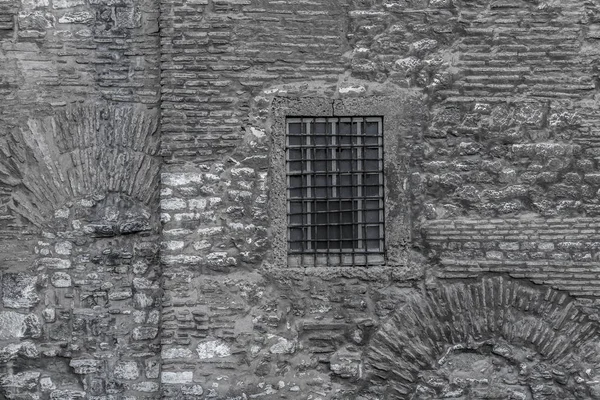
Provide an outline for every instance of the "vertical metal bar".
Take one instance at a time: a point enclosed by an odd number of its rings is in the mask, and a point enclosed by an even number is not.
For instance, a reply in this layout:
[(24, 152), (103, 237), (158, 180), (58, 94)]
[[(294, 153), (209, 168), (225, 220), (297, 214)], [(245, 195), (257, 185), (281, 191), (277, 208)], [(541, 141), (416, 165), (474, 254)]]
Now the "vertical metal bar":
[[(341, 267), (344, 261), (343, 256), (344, 256), (343, 245), (343, 239), (342, 212), (341, 205), (342, 203), (341, 190), (338, 191), (336, 186), (337, 200), (337, 213), (339, 237), (338, 236), (339, 246), (339, 263)], [(341, 147), (340, 124), (340, 118), (337, 118), (336, 133), (335, 139), (336, 141), (336, 146), (334, 150), (336, 161), (336, 183), (339, 182), (341, 183), (341, 176), (339, 165), (340, 165), (337, 160), (337, 156), (341, 153)]]
[(306, 176), (306, 200), (307, 198), (306, 206), (307, 210), (306, 215), (306, 251), (311, 250), (312, 246), (311, 239), (312, 234), (311, 229), (312, 216), (311, 215), (311, 204), (312, 190), (311, 186), (312, 182), (311, 176), (312, 162), (312, 149), (310, 145), (310, 137), (309, 133), (310, 123), (303, 118), (302, 125), (304, 142), (306, 154), (306, 174), (303, 170), (303, 175)]
[(364, 183), (364, 166), (365, 166), (363, 149), (364, 143), (362, 136), (364, 133), (364, 119), (357, 121), (357, 172), (356, 176), (357, 182), (357, 228), (357, 237), (358, 249), (365, 250), (364, 246), (366, 245), (365, 239), (366, 235), (364, 230), (363, 215), (363, 201), (362, 197), (365, 192), (363, 187)]
[[(339, 129), (339, 118), (334, 118), (331, 123), (331, 161), (332, 165), (331, 184), (331, 199), (327, 200), (328, 218), (330, 218), (333, 210), (330, 210), (330, 206), (338, 194), (337, 187), (337, 181), (338, 183), (337, 175), (338, 169), (336, 160), (337, 156), (337, 136)], [(337, 230), (336, 245), (336, 253), (339, 254), (341, 247), (341, 232), (340, 226), (336, 225), (333, 231)], [(340, 220), (339, 211), (339, 205), (338, 208), (338, 224)], [(327, 255), (330, 260), (332, 255)], [(341, 254), (340, 259), (339, 263), (341, 263)]]
[(287, 247), (288, 251), (291, 250), (291, 212), (290, 200), (291, 196), (291, 189), (290, 166), (290, 134), (289, 123), (290, 122), (286, 121), (286, 181), (287, 185), (286, 196), (287, 220)]
[(383, 121), (381, 117), (377, 122), (378, 126), (378, 141), (379, 149), (378, 147), (379, 169), (379, 177), (378, 181), (379, 185), (379, 192), (380, 196), (379, 201), (379, 233), (380, 231), (379, 240), (379, 250), (385, 258), (385, 195), (385, 176), (383, 172), (384, 170), (384, 150)]
[(326, 223), (326, 248), (325, 255), (326, 263), (329, 264), (330, 256), (329, 258), (330, 248), (330, 229), (329, 208), (329, 204), (330, 192), (331, 188), (329, 183), (330, 165), (330, 145), (329, 145), (331, 129), (330, 127), (331, 123), (331, 119), (326, 119), (325, 128), (325, 164), (326, 168), (325, 181), (325, 188), (326, 196), (325, 201)]

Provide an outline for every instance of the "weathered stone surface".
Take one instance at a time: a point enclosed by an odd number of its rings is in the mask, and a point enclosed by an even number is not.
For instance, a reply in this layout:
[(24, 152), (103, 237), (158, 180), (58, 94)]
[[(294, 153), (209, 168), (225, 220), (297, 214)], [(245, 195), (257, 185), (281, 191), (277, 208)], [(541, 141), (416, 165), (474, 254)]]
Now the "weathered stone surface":
[(200, 359), (209, 359), (222, 357), (226, 357), (231, 355), (231, 350), (229, 346), (224, 342), (219, 340), (210, 341), (201, 343), (197, 346), (196, 350)]
[(0, 312), (0, 339), (16, 339), (34, 337), (39, 337), (41, 330), (40, 322), (36, 315), (32, 314), (23, 314), (11, 311)]
[(3, 275), (2, 284), (2, 297), (3, 305), (8, 308), (30, 308), (36, 305), (40, 301), (39, 296), (36, 290), (36, 285), (37, 277), (21, 273), (8, 273)]
[(31, 342), (23, 342), (16, 344), (10, 344), (4, 347), (0, 348), (0, 362), (6, 362), (15, 359), (18, 357), (28, 358), (30, 359), (39, 357), (39, 352), (35, 345)]
[(53, 286), (60, 288), (70, 287), (72, 283), (70, 275), (64, 272), (55, 272), (51, 277), (51, 281)]
[(73, 368), (74, 372), (77, 374), (85, 374), (96, 373), (101, 370), (103, 365), (103, 361), (94, 359), (73, 359), (69, 362), (69, 366)]
[(129, 361), (125, 362), (120, 362), (115, 365), (114, 370), (114, 376), (119, 379), (129, 380), (133, 380), (138, 378), (140, 374), (138, 364), (134, 361)]
[[(596, 1), (399, 1), (119, 0), (0, 0), (0, 341), (0, 397), (20, 399), (191, 399), (300, 398), (339, 399), (441, 398), (590, 399), (598, 397), (597, 323), (600, 319), (600, 194), (598, 74), (600, 10)], [(384, 136), (386, 264), (363, 267), (315, 266), (310, 258), (292, 263), (288, 259), (286, 116), (383, 116)], [(313, 170), (320, 158), (305, 151)]]
[(161, 374), (161, 382), (164, 384), (176, 384), (191, 383), (193, 379), (193, 373), (190, 371), (177, 372), (173, 372), (163, 371)]

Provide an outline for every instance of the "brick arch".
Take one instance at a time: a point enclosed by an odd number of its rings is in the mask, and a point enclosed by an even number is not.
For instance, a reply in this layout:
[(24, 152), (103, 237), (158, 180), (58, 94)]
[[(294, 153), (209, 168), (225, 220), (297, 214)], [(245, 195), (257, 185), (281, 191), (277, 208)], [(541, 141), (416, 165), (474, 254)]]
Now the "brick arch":
[(44, 226), (52, 217), (56, 209), (70, 202), (86, 197), (111, 193), (120, 193), (146, 206), (157, 202), (160, 161), (156, 156), (159, 149), (158, 130), (158, 115), (142, 107), (127, 105), (98, 104), (89, 106), (71, 105), (51, 116), (30, 118), (25, 126), (11, 130), (5, 137), (0, 137), (0, 182), (12, 186), (12, 197), (9, 206), (14, 212), (39, 227)]
[(568, 294), (545, 287), (528, 285), (522, 282), (501, 277), (482, 278), (476, 282), (447, 284), (413, 298), (395, 313), (374, 335), (366, 352), (365, 364), (369, 388), (380, 388), (385, 399), (405, 399), (426, 397), (413, 397), (423, 371), (434, 371), (442, 365), (449, 354), (458, 351), (477, 352), (484, 344), (496, 349), (503, 348), (515, 353), (528, 354), (528, 358), (504, 354), (507, 350), (496, 351), (515, 365), (525, 362), (529, 363), (535, 371), (523, 377), (524, 382), (534, 382), (539, 378), (536, 374), (550, 373), (553, 378), (560, 376), (561, 390), (574, 398), (588, 399), (592, 398), (585, 382), (594, 380), (589, 377), (589, 370), (600, 365), (600, 354), (597, 346), (598, 324), (576, 308)]

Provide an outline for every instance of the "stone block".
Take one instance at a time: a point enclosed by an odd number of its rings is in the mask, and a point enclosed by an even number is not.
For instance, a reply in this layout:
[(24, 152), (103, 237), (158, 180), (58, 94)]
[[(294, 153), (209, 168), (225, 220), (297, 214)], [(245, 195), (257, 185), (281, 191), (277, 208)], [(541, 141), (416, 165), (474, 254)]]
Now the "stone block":
[(138, 364), (134, 361), (122, 361), (124, 362), (119, 362), (115, 365), (114, 370), (114, 376), (118, 379), (129, 380), (133, 380), (137, 379), (140, 375)]
[(163, 371), (161, 375), (161, 382), (164, 384), (181, 384), (192, 383), (193, 379), (193, 372), (191, 371), (175, 372), (171, 372)]
[(231, 355), (231, 350), (228, 344), (221, 340), (215, 340), (211, 341), (203, 342), (197, 346), (196, 350), (200, 359), (210, 359), (215, 358), (226, 357)]
[(51, 277), (51, 282), (54, 287), (59, 288), (64, 288), (69, 287), (72, 285), (71, 276), (68, 274), (64, 272), (55, 272)]
[(64, 24), (86, 24), (91, 22), (94, 20), (94, 16), (90, 13), (86, 11), (80, 11), (76, 12), (70, 12), (65, 14), (59, 18), (59, 23)]
[(73, 369), (76, 374), (86, 374), (97, 373), (102, 370), (103, 362), (102, 360), (92, 359), (73, 359), (69, 362), (69, 366)]
[(58, 9), (71, 8), (83, 5), (85, 4), (85, 0), (52, 0), (52, 6), (54, 9)]

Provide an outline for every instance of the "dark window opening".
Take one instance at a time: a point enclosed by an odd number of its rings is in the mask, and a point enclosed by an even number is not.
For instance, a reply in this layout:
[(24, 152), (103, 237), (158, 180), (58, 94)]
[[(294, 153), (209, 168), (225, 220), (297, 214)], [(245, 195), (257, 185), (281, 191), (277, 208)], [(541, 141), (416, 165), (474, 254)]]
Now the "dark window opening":
[(365, 265), (382, 264), (384, 260), (384, 194), (382, 117), (340, 117), (336, 118), (287, 118), (287, 160), (288, 252), (290, 261), (297, 265)]

